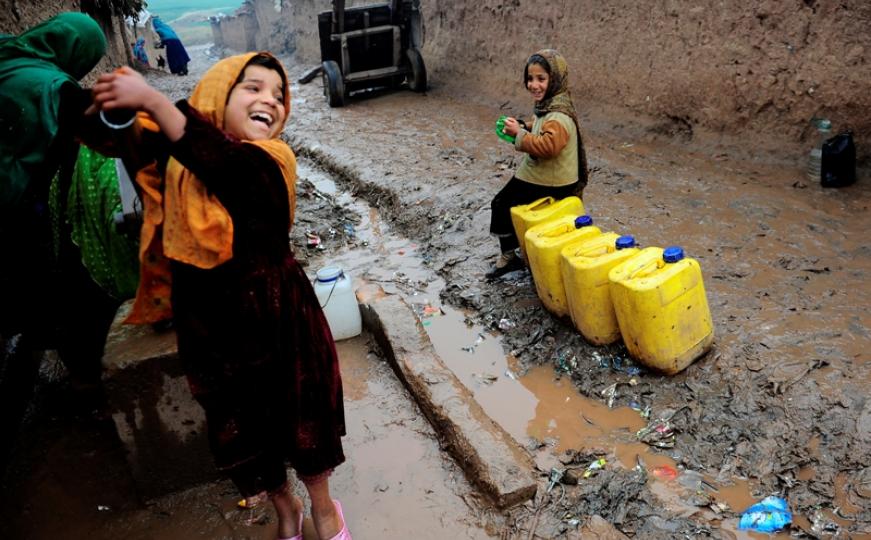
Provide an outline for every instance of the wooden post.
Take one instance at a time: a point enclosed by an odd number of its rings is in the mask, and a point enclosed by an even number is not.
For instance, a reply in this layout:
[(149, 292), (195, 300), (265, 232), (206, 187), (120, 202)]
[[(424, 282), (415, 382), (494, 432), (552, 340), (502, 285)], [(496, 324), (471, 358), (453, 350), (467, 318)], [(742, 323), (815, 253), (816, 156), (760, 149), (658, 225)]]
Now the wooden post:
[(338, 33), (340, 34), (344, 32), (345, 20), (345, 0), (333, 0), (333, 33)]

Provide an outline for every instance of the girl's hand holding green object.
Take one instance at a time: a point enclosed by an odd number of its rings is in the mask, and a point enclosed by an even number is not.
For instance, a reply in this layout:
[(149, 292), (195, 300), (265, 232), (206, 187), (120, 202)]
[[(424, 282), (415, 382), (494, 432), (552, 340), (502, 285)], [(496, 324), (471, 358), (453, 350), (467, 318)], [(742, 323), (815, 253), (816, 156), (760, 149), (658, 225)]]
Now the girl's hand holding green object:
[(504, 115), (497, 118), (495, 131), (498, 137), (503, 140), (514, 145), (517, 132), (519, 127), (516, 119)]

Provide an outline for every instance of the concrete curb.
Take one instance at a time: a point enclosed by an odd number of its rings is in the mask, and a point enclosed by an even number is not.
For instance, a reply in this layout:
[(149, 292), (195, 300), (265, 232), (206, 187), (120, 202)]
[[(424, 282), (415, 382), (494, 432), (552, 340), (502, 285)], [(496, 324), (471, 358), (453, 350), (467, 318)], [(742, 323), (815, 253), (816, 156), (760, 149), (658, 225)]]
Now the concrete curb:
[(464, 470), (470, 482), (481, 490), (500, 508), (510, 507), (531, 499), (536, 494), (537, 484), (532, 475), (534, 467), (530, 455), (484, 412), (471, 393), (437, 355), (426, 333), (409, 305), (398, 296), (385, 294), (379, 285), (368, 285), (357, 291), (364, 324), (373, 335), (399, 378), (409, 390), (424, 414), (442, 438), (444, 445)]

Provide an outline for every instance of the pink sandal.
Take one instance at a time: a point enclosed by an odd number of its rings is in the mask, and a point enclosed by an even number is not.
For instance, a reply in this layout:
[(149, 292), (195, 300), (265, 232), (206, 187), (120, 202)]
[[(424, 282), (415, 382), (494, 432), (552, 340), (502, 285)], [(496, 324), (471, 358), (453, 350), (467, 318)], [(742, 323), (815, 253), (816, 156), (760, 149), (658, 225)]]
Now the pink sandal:
[(299, 517), (298, 524), (298, 528), (299, 534), (295, 536), (287, 538), (283, 538), (279, 537), (278, 540), (303, 540), (303, 530), (304, 512), (300, 512)]
[(352, 538), (347, 527), (347, 524), (344, 518), (341, 505), (338, 500), (333, 500), (334, 505), (342, 522), (342, 528), (338, 534), (330, 539), (328, 540), (352, 540)]

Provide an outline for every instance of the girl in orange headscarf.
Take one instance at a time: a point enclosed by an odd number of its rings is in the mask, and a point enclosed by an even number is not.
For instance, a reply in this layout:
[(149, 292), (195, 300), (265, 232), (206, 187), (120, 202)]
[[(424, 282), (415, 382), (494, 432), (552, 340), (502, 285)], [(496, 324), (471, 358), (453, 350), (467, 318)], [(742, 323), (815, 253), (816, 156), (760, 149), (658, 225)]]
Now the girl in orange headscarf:
[(101, 76), (94, 88), (95, 102), (103, 111), (122, 107), (146, 112), (141, 124), (158, 129), (162, 136), (146, 131), (155, 161), (137, 174), (144, 205), (141, 245), (141, 275), (137, 298), (128, 322), (146, 323), (172, 317), (177, 332), (179, 353), (193, 394), (206, 412), (210, 444), (218, 467), (228, 474), (249, 502), (269, 495), (279, 516), (279, 538), (302, 539), (303, 502), (290, 491), (284, 462), (289, 461), (309, 491), (314, 524), (321, 539), (351, 540), (339, 504), (330, 497), (328, 478), (333, 469), (345, 460), (340, 439), (345, 433), (341, 382), (334, 341), (310, 283), (289, 249), (288, 234), (294, 210), (295, 158), (287, 145), (278, 139), (290, 109), (290, 98), (286, 75), (279, 61), (267, 53), (251, 53), (223, 59), (210, 69), (196, 87), (190, 100), (173, 104), (129, 67)]

